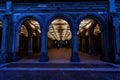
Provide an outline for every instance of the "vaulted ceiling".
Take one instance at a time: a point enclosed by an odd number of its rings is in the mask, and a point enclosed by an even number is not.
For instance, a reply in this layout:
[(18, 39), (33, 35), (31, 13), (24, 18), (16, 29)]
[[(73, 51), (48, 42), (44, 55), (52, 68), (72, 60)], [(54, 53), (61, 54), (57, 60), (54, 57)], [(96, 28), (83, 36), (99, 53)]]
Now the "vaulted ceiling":
[(51, 24), (49, 28), (48, 37), (54, 40), (70, 40), (71, 38), (71, 33), (69, 24), (64, 20), (62, 19), (55, 19)]
[[(69, 40), (73, 37), (72, 36), (70, 29), (70, 26), (67, 21), (66, 21), (63, 19), (55, 19), (55, 20), (51, 22), (50, 27), (49, 25), (48, 38), (49, 38), (53, 40)], [(32, 20), (27, 20), (26, 23), (28, 24), (30, 25), (28, 25), (31, 30), (32, 30), (33, 34), (33, 36), (35, 36), (39, 34), (40, 35), (41, 34), (40, 27), (39, 23), (35, 20), (31, 19)], [(84, 30), (89, 28), (90, 26), (91, 28), (91, 24), (95, 21), (92, 19), (84, 19), (80, 22), (78, 34), (82, 32)], [(21, 28), (21, 32), (19, 33), (26, 35), (24, 36), (28, 36), (28, 31), (25, 25), (23, 24)], [(94, 34), (96, 34), (100, 33), (100, 29), (99, 24), (97, 24), (94, 30)], [(2, 27), (2, 23), (0, 20), (0, 27)]]
[[(21, 32), (19, 33), (24, 34), (27, 37), (28, 36), (28, 31), (31, 31), (32, 34), (31, 34), (32, 36), (40, 36), (41, 31), (40, 31), (40, 26), (39, 23), (36, 20), (30, 19), (30, 20), (28, 20), (23, 23), (21, 27)], [(28, 30), (29, 29), (29, 30)]]

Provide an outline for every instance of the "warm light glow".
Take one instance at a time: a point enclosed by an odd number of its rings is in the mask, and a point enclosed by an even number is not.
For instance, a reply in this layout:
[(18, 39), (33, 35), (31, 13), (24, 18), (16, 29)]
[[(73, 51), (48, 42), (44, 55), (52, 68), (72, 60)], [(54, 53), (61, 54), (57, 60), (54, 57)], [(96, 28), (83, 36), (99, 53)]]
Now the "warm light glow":
[(41, 33), (40, 29), (36, 30), (40, 33)]
[[(85, 29), (89, 29), (94, 21), (93, 19), (84, 19), (80, 22), (78, 34), (85, 30)], [(88, 33), (85, 34), (88, 35)]]
[[(54, 19), (56, 20), (52, 21), (50, 26), (49, 29), (48, 33), (48, 37), (53, 40), (70, 40), (72, 38), (72, 34), (71, 33), (69, 24), (67, 23), (68, 22), (62, 19)], [(79, 26), (79, 30), (77, 34), (81, 33), (84, 29), (88, 29), (92, 24), (94, 21), (95, 20), (89, 19), (83, 19), (80, 24)], [(35, 31), (33, 31), (33, 35), (37, 35), (36, 34), (35, 32), (36, 30), (39, 34), (40, 32), (41, 34), (40, 27), (39, 23), (35, 20), (29, 20), (27, 21), (32, 29), (35, 30)], [(23, 25), (22, 24), (21, 30), (21, 34), (25, 34), (27, 36), (28, 35), (26, 27)], [(95, 28), (94, 33), (95, 34), (101, 33), (100, 32), (99, 26), (98, 24)], [(2, 22), (0, 22), (0, 27), (2, 24)], [(88, 32), (86, 32), (86, 35), (88, 35)]]
[[(50, 33), (53, 37), (52, 38), (52, 40), (69, 40), (71, 39), (71, 33), (70, 35), (71, 32), (69, 26), (69, 25), (65, 20), (61, 19), (56, 19), (53, 21), (52, 22), (49, 29), (48, 33), (48, 37), (51, 38)], [(70, 36), (70, 37), (69, 38), (69, 36)], [(53, 38), (54, 38), (55, 39), (53, 39)]]
[(24, 34), (27, 38), (28, 36), (28, 32), (25, 26), (23, 25), (22, 24), (20, 34)]
[[(89, 34), (89, 29), (95, 21), (92, 19), (83, 19), (80, 24), (79, 27), (79, 29), (78, 34), (84, 32), (82, 31), (86, 30), (85, 35), (88, 36)], [(100, 28), (98, 23), (95, 28), (94, 26), (94, 30), (93, 34), (97, 36), (98, 35), (101, 33)]]
[(33, 36), (36, 36), (36, 32), (34, 30), (33, 32)]
[(96, 35), (96, 36), (100, 34), (101, 33), (100, 28), (98, 23), (94, 29), (94, 35)]
[(40, 25), (39, 25), (38, 21), (34, 20), (29, 20), (29, 23), (32, 29), (40, 29)]
[(35, 26), (32, 24), (30, 24), (30, 27), (33, 29), (35, 29)]
[[(26, 21), (25, 22), (29, 25), (27, 26), (31, 31), (32, 29), (33, 34), (32, 32), (33, 36), (39, 36), (35, 34), (37, 33), (41, 33), (40, 29), (40, 25), (39, 24), (36, 20), (31, 19)], [(21, 30), (20, 34), (25, 34), (23, 35), (28, 36), (28, 31), (25, 25), (23, 25), (21, 26)], [(36, 31), (37, 31), (37, 32), (36, 33)]]

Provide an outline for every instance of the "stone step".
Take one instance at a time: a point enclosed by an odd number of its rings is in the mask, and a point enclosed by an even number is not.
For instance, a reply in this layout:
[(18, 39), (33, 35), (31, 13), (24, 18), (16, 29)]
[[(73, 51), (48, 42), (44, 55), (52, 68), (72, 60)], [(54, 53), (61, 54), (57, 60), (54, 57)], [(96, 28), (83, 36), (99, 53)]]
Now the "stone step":
[(120, 80), (120, 68), (118, 66), (108, 63), (18, 63), (12, 62), (14, 63), (9, 63), (2, 66), (1, 65), (0, 72), (0, 80)]
[(15, 70), (7, 71), (9, 70), (1, 71), (0, 69), (0, 80), (120, 80), (120, 71), (89, 71), (91, 70), (87, 71), (81, 71), (83, 70), (77, 71), (78, 70), (72, 71), (56, 70), (49, 70), (51, 71), (47, 70), (43, 70), (45, 71), (41, 70), (33, 70), (35, 71), (31, 70), (32, 71), (24, 70)]
[(2, 67), (13, 68), (118, 68), (118, 67), (112, 64), (108, 63), (9, 63), (5, 65)]
[(40, 70), (38, 71), (43, 70), (41, 71), (46, 70), (50, 70), (48, 71), (52, 70), (56, 70), (71, 71), (120, 71), (120, 67), (113, 64), (107, 63), (19, 63), (14, 62), (6, 64), (2, 66), (1, 66), (0, 70), (4, 70), (2, 71), (6, 70), (10, 70), (8, 71), (14, 70), (12, 71), (19, 70), (24, 70), (33, 71), (31, 70), (35, 71)]

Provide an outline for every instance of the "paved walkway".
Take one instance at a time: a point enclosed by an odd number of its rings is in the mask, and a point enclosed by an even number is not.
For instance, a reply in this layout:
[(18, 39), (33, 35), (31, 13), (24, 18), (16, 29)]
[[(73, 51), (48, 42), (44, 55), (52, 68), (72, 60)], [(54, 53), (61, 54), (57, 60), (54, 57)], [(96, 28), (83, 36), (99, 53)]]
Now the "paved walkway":
[[(69, 48), (58, 48), (60, 49), (56, 48), (52, 48), (54, 49), (50, 49), (48, 50), (49, 62), (60, 62), (58, 61), (62, 62), (60, 61), (65, 62), (70, 62), (71, 54), (71, 49)], [(99, 56), (91, 56), (86, 53), (79, 52), (79, 56), (82, 63), (82, 61), (87, 61), (92, 60), (90, 61), (94, 60), (92, 61), (99, 60)], [(25, 58), (26, 59), (39, 59), (39, 53), (36, 53), (35, 55)]]
[[(71, 53), (71, 49), (69, 48), (62, 48), (56, 49), (58, 48), (53, 48), (48, 50), (49, 61), (46, 63), (73, 63), (71, 62), (70, 61)], [(102, 60), (98, 59), (101, 57), (99, 55), (93, 56), (89, 55), (86, 53), (79, 52), (80, 62), (77, 63), (87, 63), (85, 64), (89, 63), (87, 64), (92, 63), (103, 63), (101, 64), (105, 63), (105, 64), (109, 62), (100, 61)], [(17, 63), (39, 63), (39, 55), (40, 57), (39, 53), (36, 53), (36, 54), (29, 57), (26, 57), (18, 61), (15, 62)], [(114, 64), (112, 65), (116, 65), (120, 67), (120, 65), (118, 64)], [(0, 64), (0, 66), (6, 65), (4, 64)]]

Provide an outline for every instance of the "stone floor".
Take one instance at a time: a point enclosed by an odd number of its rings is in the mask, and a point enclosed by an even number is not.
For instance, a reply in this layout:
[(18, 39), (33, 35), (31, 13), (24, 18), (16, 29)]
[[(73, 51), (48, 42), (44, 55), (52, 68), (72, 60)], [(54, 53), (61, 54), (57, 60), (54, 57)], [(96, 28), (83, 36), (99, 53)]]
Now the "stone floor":
[(76, 63), (74, 63), (70, 62), (71, 50), (72, 49), (68, 49), (62, 48), (60, 49), (51, 49), (48, 51), (49, 61), (47, 62), (40, 63), (39, 60), (39, 54), (34, 55), (32, 56), (26, 57), (18, 61), (5, 64), (1, 64), (0, 69), (0, 80), (120, 80), (120, 65), (118, 64), (114, 64), (106, 62), (100, 61), (98, 55), (94, 56), (91, 56), (86, 53), (83, 53), (79, 52), (80, 62)]
[[(49, 61), (47, 62), (53, 62), (56, 63), (54, 62), (59, 63), (60, 62), (65, 63), (69, 63), (70, 62), (71, 54), (71, 49), (69, 48), (53, 48), (48, 50)], [(88, 55), (88, 53), (79, 52), (80, 61), (83, 62), (90, 62), (88, 61), (92, 62), (90, 61), (96, 62), (96, 59), (98, 63), (100, 61), (101, 62), (99, 59), (99, 55), (93, 56)], [(17, 62), (22, 62), (27, 61), (31, 62), (33, 59), (33, 62), (37, 62), (35, 61), (39, 60), (39, 53), (35, 53), (37, 54), (27, 57), (24, 58)]]

